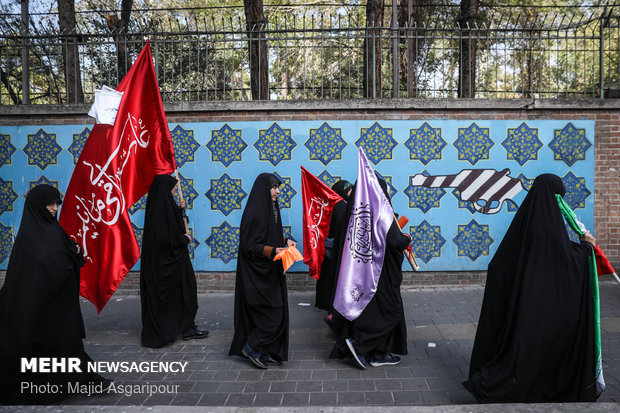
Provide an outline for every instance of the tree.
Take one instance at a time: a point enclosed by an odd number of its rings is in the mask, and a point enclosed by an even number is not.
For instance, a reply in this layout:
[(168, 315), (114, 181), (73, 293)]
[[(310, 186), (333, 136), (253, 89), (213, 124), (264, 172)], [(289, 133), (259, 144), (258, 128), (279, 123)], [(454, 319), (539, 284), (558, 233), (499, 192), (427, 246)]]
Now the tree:
[(474, 98), (476, 90), (476, 68), (477, 46), (477, 32), (478, 0), (461, 0), (460, 7), (460, 11), (459, 24), (461, 32), (460, 47), (459, 72), (459, 77), (458, 96), (462, 98)]
[(84, 103), (81, 75), (78, 46), (79, 38), (76, 33), (76, 28), (75, 7), (74, 0), (58, 0), (58, 6), (59, 24), (62, 41), (62, 52), (64, 63), (64, 68), (67, 96), (68, 103)]
[(269, 95), (268, 66), (267, 45), (265, 31), (267, 20), (264, 15), (263, 4), (263, 0), (244, 0), (244, 5), (249, 46), (250, 72), (251, 93), (253, 100), (269, 100)]
[(381, 98), (382, 94), (381, 75), (381, 65), (382, 61), (381, 46), (381, 31), (383, 19), (384, 7), (384, 0), (368, 0), (366, 6), (366, 36), (364, 42), (364, 83), (365, 97), (370, 98)]
[(117, 52), (117, 71), (119, 81), (123, 78), (131, 66), (132, 64), (127, 47), (127, 34), (132, 6), (133, 6), (133, 0), (122, 0), (121, 5), (121, 16), (119, 20), (117, 13), (112, 13), (105, 15), (106, 21), (113, 34)]

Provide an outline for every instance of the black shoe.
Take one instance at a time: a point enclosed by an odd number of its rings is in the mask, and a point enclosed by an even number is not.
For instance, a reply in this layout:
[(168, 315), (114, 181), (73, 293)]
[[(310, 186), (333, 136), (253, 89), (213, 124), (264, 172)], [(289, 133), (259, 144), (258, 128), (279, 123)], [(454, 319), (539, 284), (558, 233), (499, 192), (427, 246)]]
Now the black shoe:
[(261, 369), (267, 369), (268, 367), (267, 365), (260, 360), (261, 355), (260, 353), (253, 350), (249, 343), (246, 343), (242, 350), (242, 355), (246, 357), (251, 361), (253, 365)]
[(202, 339), (206, 338), (210, 332), (201, 330), (195, 329), (192, 330), (186, 333), (185, 331), (182, 336), (183, 340)]
[(275, 358), (271, 355), (267, 353), (263, 353), (259, 358), (262, 363), (266, 365), (282, 365), (282, 361), (279, 360)]

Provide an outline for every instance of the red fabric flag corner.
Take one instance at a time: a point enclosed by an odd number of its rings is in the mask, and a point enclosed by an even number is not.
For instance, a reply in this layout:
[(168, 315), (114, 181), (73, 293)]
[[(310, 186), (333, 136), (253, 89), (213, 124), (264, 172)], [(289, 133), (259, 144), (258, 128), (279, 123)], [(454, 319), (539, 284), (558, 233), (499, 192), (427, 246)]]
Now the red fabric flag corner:
[(605, 275), (614, 274), (615, 271), (610, 262), (598, 245), (595, 245), (594, 248), (598, 276)]
[(302, 166), (302, 190), (303, 212), (303, 250), (304, 262), (309, 268), (309, 275), (313, 278), (318, 279), (325, 252), (325, 239), (328, 235), (331, 216), (335, 204), (342, 199), (338, 194)]
[(71, 178), (62, 207), (59, 222), (70, 236), (81, 246), (86, 262), (81, 271), (80, 294), (94, 304), (100, 312), (128, 272), (138, 260), (140, 253), (127, 210), (146, 193), (154, 177), (159, 174), (171, 174), (176, 167), (173, 145), (165, 115), (153, 64), (149, 41), (144, 48), (127, 74), (115, 90), (123, 93), (114, 125), (95, 124), (85, 144)]

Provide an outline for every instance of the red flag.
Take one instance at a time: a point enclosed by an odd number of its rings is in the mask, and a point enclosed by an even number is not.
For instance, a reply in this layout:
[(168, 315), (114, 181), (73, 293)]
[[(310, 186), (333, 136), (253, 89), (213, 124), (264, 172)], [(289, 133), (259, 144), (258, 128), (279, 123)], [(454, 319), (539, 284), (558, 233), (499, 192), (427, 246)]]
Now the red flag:
[(131, 68), (116, 89), (123, 93), (114, 125), (95, 124), (86, 142), (69, 183), (59, 219), (60, 223), (66, 231), (81, 247), (87, 262), (81, 271), (80, 294), (95, 304), (99, 313), (127, 273), (138, 260), (140, 252), (127, 210), (146, 193), (154, 177), (159, 174), (171, 174), (176, 167), (173, 146), (165, 115), (153, 64), (149, 41), (144, 48)]
[(309, 275), (318, 280), (325, 252), (325, 247), (324, 243), (325, 239), (328, 235), (330, 221), (333, 209), (336, 203), (342, 199), (338, 194), (302, 166), (302, 189), (303, 211), (303, 250), (304, 262), (309, 268)]
[(598, 276), (612, 274), (616, 273), (610, 262), (605, 255), (601, 249), (595, 244), (594, 249)]

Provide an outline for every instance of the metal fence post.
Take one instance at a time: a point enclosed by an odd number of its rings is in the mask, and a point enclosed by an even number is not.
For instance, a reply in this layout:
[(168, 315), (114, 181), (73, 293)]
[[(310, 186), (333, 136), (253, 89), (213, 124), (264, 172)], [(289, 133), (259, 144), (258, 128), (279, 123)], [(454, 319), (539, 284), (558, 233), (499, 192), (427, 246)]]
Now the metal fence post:
[(22, 47), (22, 104), (30, 104), (30, 88), (29, 57), (29, 0), (21, 0), (21, 25)]

